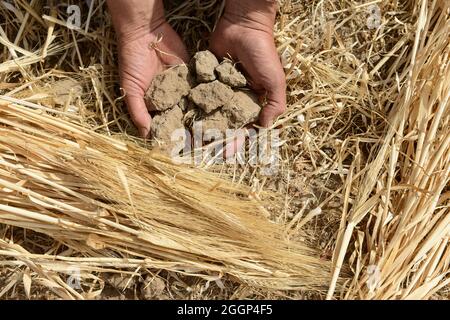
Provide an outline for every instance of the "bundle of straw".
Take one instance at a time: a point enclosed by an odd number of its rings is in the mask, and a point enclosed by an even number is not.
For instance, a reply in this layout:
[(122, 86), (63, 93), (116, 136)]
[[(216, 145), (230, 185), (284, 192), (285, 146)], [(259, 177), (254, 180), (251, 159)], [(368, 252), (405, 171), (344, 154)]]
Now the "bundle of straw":
[[(314, 251), (292, 240), (288, 243), (284, 240), (281, 228), (263, 217), (263, 203), (253, 200), (250, 191), (244, 187), (238, 188), (213, 174), (197, 169), (177, 166), (167, 159), (146, 149), (97, 134), (81, 127), (23, 106), (2, 104), (0, 108), (0, 223), (33, 230), (49, 236), (84, 256), (69, 260), (83, 269), (83, 265), (98, 267), (157, 268), (210, 279), (219, 279), (224, 275), (230, 275), (239, 282), (269, 289), (324, 289), (329, 271), (325, 262), (318, 259)], [(68, 285), (61, 285), (58, 290), (65, 289), (65, 298), (78, 296)], [(53, 255), (39, 256), (39, 260), (58, 261), (65, 258)], [(1, 254), (19, 259), (18, 254), (2, 250)], [(3, 249), (9, 248), (3, 241), (0, 245)], [(23, 258), (31, 258), (27, 253)]]
[[(449, 41), (450, 27), (450, 5), (448, 1), (429, 1), (421, 0), (416, 8), (418, 17), (415, 26), (414, 44), (410, 51), (405, 51), (405, 57), (399, 56), (396, 61), (406, 60), (406, 68), (403, 74), (398, 75), (401, 88), (389, 117), (390, 121), (388, 130), (362, 180), (352, 210), (343, 212), (334, 258), (333, 280), (337, 279), (345, 255), (348, 251), (351, 237), (358, 225), (365, 222), (367, 232), (358, 231), (353, 260), (356, 265), (354, 278), (344, 297), (349, 298), (378, 299), (426, 299), (450, 283), (450, 192), (448, 188), (450, 169), (450, 51)], [(347, 195), (352, 185), (355, 165), (348, 176)], [(334, 290), (334, 282), (332, 281), (328, 294), (330, 299)]]
[[(68, 29), (65, 7), (45, 6), (44, 0), (0, 2), (0, 104), (0, 157), (0, 298), (24, 295), (42, 299), (49, 287), (61, 298), (103, 298), (113, 272), (126, 279), (127, 292), (141, 288), (129, 284), (137, 278), (163, 279), (166, 289), (152, 294), (152, 298), (267, 297), (375, 299), (447, 298), (450, 286), (449, 203), (449, 86), (450, 4), (445, 0), (350, 0), (336, 1), (280, 0), (274, 38), (286, 72), (288, 110), (273, 126), (282, 128), (278, 173), (264, 177), (256, 166), (220, 166), (217, 171), (233, 177), (234, 185), (202, 170), (175, 166), (158, 154), (137, 146), (121, 137), (135, 133), (118, 89), (117, 46), (104, 0), (90, 2), (89, 8), (82, 1), (82, 28)], [(167, 18), (186, 43), (191, 53), (208, 48), (208, 36), (223, 11), (224, 0), (167, 1)], [(82, 290), (73, 290), (65, 281), (74, 268), (80, 272)], [(307, 289), (286, 292), (272, 289)], [(299, 244), (300, 239), (315, 251)], [(315, 259), (317, 250), (324, 260)], [(323, 261), (332, 260), (332, 267)]]

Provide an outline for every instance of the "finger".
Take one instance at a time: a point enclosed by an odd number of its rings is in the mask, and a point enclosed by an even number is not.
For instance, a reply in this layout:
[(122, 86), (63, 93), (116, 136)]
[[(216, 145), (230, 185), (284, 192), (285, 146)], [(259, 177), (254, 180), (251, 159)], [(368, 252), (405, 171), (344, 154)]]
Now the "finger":
[(260, 115), (260, 124), (264, 127), (270, 127), (273, 123), (276, 118), (281, 115), (286, 111), (286, 86), (284, 78), (280, 81), (275, 85), (275, 86), (267, 90), (267, 103), (264, 107)]
[(209, 49), (214, 55), (220, 59), (229, 58), (233, 59), (231, 60), (236, 60), (236, 56), (234, 55), (232, 51), (233, 48), (225, 47), (222, 39), (221, 36), (214, 32), (210, 38), (210, 42)]
[(126, 102), (127, 106), (130, 117), (133, 122), (138, 130), (141, 137), (143, 138), (147, 138), (149, 134), (150, 130), (151, 121), (151, 117), (147, 110), (147, 108), (143, 98), (134, 96), (126, 96)]

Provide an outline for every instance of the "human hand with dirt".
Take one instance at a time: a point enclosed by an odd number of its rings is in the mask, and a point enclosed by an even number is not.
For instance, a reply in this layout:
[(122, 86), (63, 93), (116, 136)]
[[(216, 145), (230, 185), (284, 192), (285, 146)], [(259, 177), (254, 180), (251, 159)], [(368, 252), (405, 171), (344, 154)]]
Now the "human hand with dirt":
[(144, 100), (144, 96), (155, 75), (163, 71), (167, 66), (179, 64), (188, 61), (188, 55), (185, 47), (179, 36), (165, 20), (162, 0), (106, 0), (118, 38), (120, 74), (121, 87), (124, 91), (126, 104), (131, 118), (143, 138), (147, 137), (149, 133), (151, 124), (151, 118)]
[(276, 1), (270, 0), (227, 0), (224, 14), (218, 24), (211, 38), (211, 49), (216, 56), (223, 57), (231, 56), (234, 60), (239, 62), (249, 78), (252, 88), (262, 97), (266, 97), (267, 102), (260, 116), (260, 124), (265, 127), (270, 126), (275, 119), (286, 110), (286, 84), (285, 75), (276, 48), (273, 35), (273, 30), (276, 14)]

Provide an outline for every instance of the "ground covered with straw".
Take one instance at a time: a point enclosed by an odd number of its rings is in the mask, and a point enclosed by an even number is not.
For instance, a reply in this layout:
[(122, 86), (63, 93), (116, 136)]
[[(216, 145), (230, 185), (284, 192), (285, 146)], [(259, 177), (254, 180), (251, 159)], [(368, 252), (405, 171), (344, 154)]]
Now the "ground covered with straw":
[[(249, 165), (176, 165), (138, 138), (126, 112), (118, 82), (115, 36), (103, 0), (81, 3), (82, 29), (67, 28), (67, 4), (38, 0), (0, 2), (0, 299), (30, 298), (35, 299), (265, 299), (447, 299), (450, 291), (450, 187), (450, 4), (447, 0), (357, 1), (281, 1), (274, 33), (288, 82), (288, 110), (273, 126), (281, 131), (281, 148), (276, 175), (266, 175), (260, 167)], [(168, 18), (193, 53), (207, 47), (208, 37), (223, 9), (222, 0), (182, 1), (166, 1)]]

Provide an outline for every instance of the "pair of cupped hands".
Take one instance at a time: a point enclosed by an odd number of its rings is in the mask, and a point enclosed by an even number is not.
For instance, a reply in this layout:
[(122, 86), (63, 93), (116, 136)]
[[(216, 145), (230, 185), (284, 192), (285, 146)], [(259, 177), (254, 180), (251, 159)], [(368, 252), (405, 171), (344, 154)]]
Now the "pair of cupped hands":
[[(119, 42), (119, 61), (121, 86), (125, 94), (125, 99), (131, 119), (138, 129), (141, 136), (145, 138), (149, 135), (151, 124), (151, 118), (144, 100), (144, 95), (151, 83), (154, 76), (161, 72), (169, 66), (188, 62), (189, 56), (183, 43), (179, 36), (166, 21), (162, 0), (107, 0), (109, 9)], [(226, 0), (224, 13), (210, 37), (210, 49), (218, 58), (231, 57), (234, 61), (238, 61), (249, 80), (251, 86), (266, 102), (260, 116), (260, 126), (269, 127), (275, 119), (285, 111), (286, 101), (286, 86), (285, 75), (274, 43), (273, 30), (276, 12), (276, 1), (264, 0)]]

